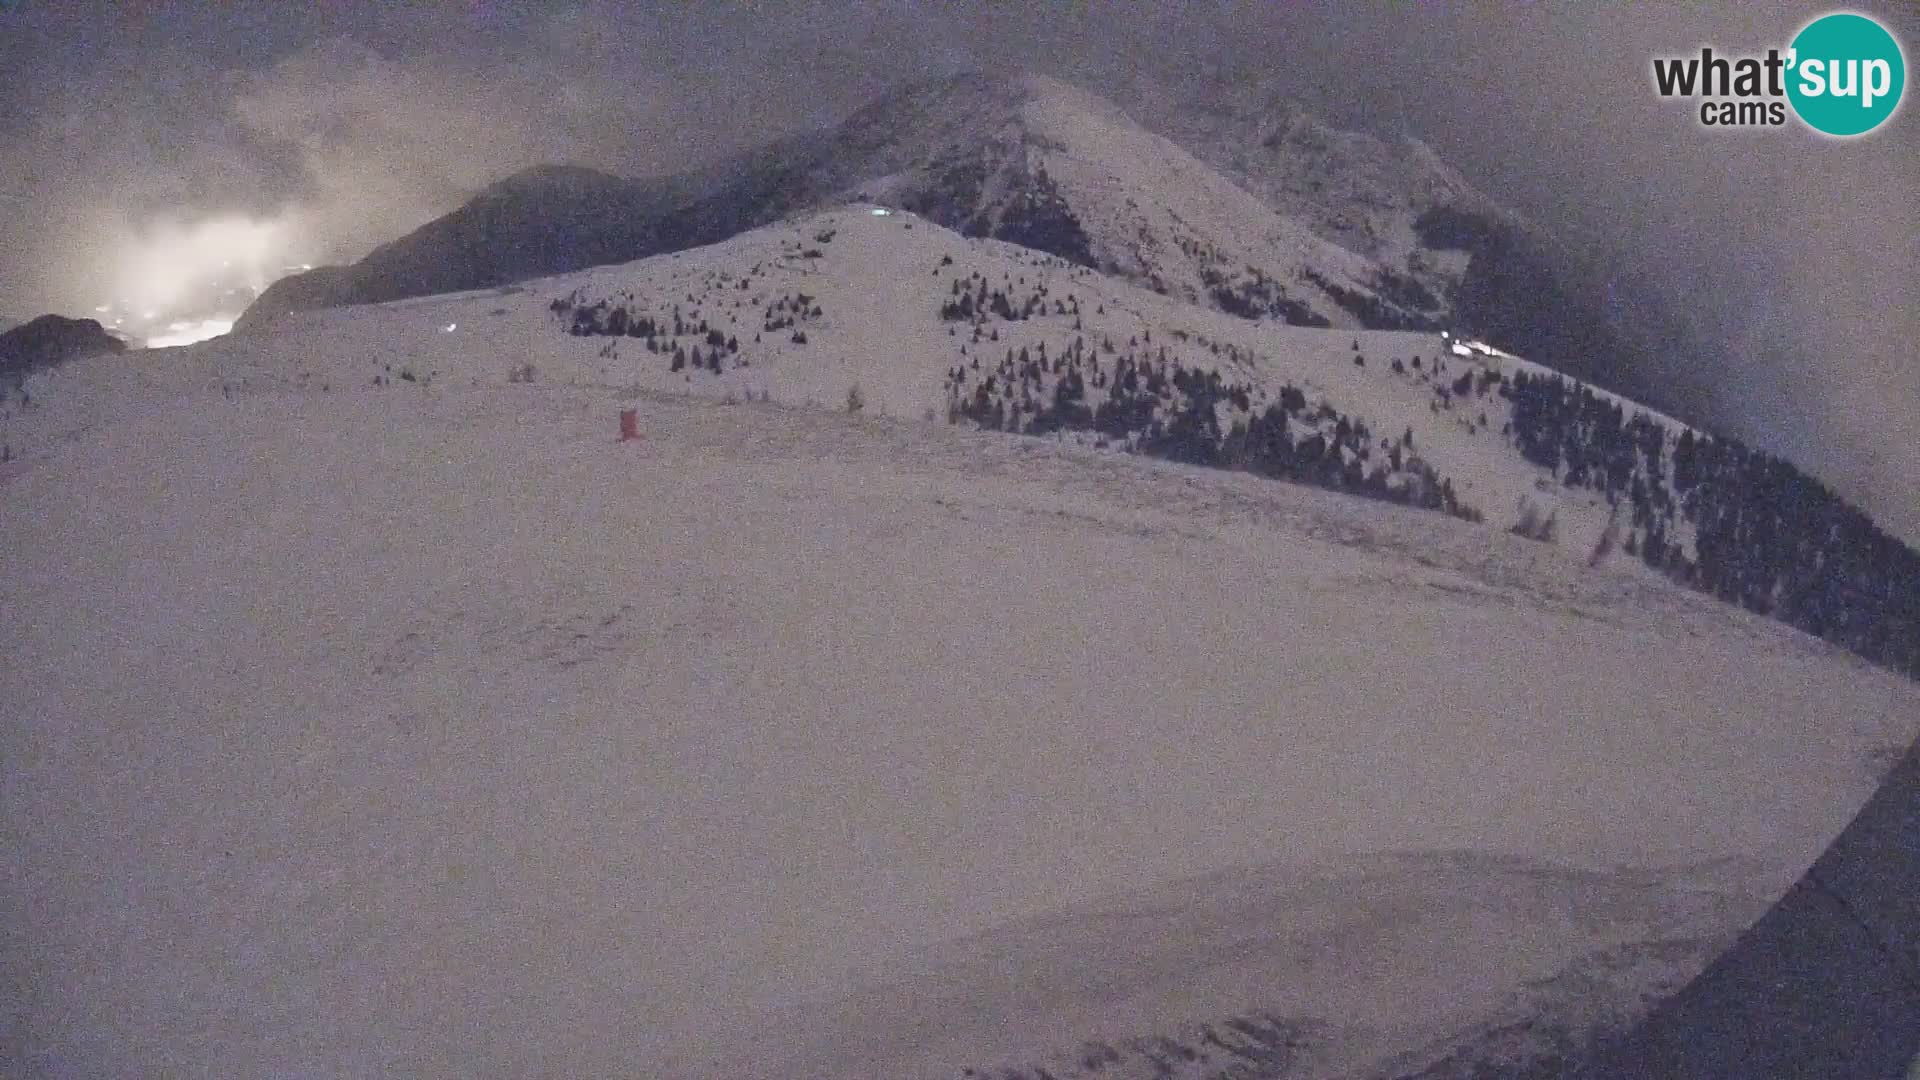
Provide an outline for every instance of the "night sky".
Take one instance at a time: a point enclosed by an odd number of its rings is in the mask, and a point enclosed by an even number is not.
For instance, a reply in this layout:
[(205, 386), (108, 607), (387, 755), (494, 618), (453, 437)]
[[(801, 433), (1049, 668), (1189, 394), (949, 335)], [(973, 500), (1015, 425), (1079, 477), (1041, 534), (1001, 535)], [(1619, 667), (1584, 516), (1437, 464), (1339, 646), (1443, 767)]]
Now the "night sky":
[[(1037, 6), (908, 2), (791, 4), (768, 10), (703, 5), (279, 3), (221, 5), (10, 0), (0, 13), (0, 315), (84, 314), (114, 288), (132, 252), (214, 220), (271, 224), (274, 261), (346, 261), (454, 206), (483, 184), (536, 162), (570, 161), (630, 174), (668, 171), (795, 130), (831, 123), (896, 83), (971, 68), (1048, 72), (1102, 91), (1142, 79), (1174, 84), (1204, 72), (1264, 80), (1338, 124), (1422, 138), (1482, 189), (1656, 290), (1735, 357), (1710, 374), (1716, 421), (1815, 470), (1911, 541), (1920, 540), (1920, 287), (1920, 126), (1910, 101), (1882, 131), (1848, 143), (1825, 140), (1800, 127), (1735, 133), (1702, 130), (1688, 105), (1654, 96), (1649, 60), (1714, 47), (1742, 54), (1782, 45), (1821, 8), (1775, 3), (1722, 4), (1710, 10), (1591, 11), (1586, 4), (1381, 6), (1236, 4)], [(1850, 7), (1879, 18), (1913, 51), (1920, 25), (1914, 6), (1867, 2)]]

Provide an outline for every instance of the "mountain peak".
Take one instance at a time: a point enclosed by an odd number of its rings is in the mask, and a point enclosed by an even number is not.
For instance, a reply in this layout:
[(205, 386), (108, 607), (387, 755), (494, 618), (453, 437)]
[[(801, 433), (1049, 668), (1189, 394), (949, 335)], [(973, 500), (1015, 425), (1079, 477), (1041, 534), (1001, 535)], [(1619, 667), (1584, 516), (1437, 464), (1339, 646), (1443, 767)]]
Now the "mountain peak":
[(629, 181), (573, 166), (541, 166), (505, 179), (462, 208), (371, 254), (355, 268), (274, 286), (242, 322), (251, 325), (279, 311), (475, 288), (709, 243), (799, 212), (856, 200), (906, 209), (969, 236), (1001, 239), (1127, 278), (1163, 294), (1248, 317), (1335, 327), (1434, 328), (1452, 320), (1451, 304), (1473, 255), (1462, 247), (1430, 247), (1419, 223), (1434, 208), (1464, 208), (1494, 222), (1500, 214), (1425, 146), (1334, 129), (1255, 81), (1226, 84), (1216, 99), (1156, 90), (1137, 82), (1120, 103), (1050, 75), (965, 71), (897, 87), (830, 130), (791, 138), (684, 177)]

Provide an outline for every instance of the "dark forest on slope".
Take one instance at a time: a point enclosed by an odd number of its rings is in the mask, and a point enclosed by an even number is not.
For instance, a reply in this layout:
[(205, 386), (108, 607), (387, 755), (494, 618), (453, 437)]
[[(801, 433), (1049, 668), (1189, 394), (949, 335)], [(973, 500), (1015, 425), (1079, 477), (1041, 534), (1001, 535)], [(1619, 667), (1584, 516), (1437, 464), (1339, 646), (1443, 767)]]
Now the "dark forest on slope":
[[(1779, 620), (1910, 676), (1920, 677), (1920, 556), (1872, 523), (1868, 516), (1786, 461), (1749, 448), (1734, 439), (1684, 432), (1673, 446), (1670, 471), (1660, 465), (1667, 441), (1658, 426), (1640, 416), (1627, 421), (1620, 406), (1565, 378), (1521, 375), (1504, 391), (1513, 399), (1513, 436), (1520, 451), (1533, 463), (1553, 470), (1564, 485), (1602, 491), (1612, 503), (1631, 506), (1635, 531), (1628, 536), (1629, 551), (1695, 588)], [(1687, 560), (1670, 540), (1676, 518), (1696, 527), (1696, 558)]]

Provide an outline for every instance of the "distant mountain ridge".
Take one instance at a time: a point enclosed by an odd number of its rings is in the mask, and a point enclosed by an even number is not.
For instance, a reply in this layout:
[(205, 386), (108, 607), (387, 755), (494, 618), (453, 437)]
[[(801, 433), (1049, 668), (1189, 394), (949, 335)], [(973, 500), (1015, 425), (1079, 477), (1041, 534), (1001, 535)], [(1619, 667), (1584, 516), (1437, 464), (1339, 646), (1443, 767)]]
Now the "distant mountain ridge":
[[(299, 321), (225, 346), (220, 378), (315, 379), (333, 385), (487, 378), (549, 378), (730, 398), (830, 404), (1082, 441), (1203, 465), (1229, 468), (1480, 520), (1599, 562), (1624, 559), (1910, 675), (1920, 669), (1920, 558), (1823, 485), (1785, 462), (1529, 360), (1442, 333), (1277, 326), (1023, 246), (957, 235), (916, 214), (850, 204), (742, 233), (717, 244), (474, 295), (434, 297)], [(1474, 243), (1481, 218), (1464, 218), (1436, 243)], [(351, 324), (353, 345), (322, 367), (322, 344)], [(1095, 220), (1084, 231), (1097, 261), (1112, 230)], [(1009, 204), (988, 200), (930, 205), (935, 212)]]
[(862, 200), (905, 208), (969, 236), (1007, 240), (1239, 316), (1310, 326), (1422, 330), (1452, 327), (1682, 416), (1698, 417), (1695, 396), (1647, 361), (1671, 345), (1648, 332), (1646, 312), (1610, 305), (1607, 286), (1540, 231), (1483, 195), (1425, 144), (1334, 129), (1288, 101), (1249, 85), (1201, 83), (1179, 93), (1127, 91), (1124, 107), (1056, 79), (963, 74), (903, 87), (864, 107), (830, 130), (799, 135), (676, 176), (633, 180), (575, 167), (541, 166), (496, 183), (462, 207), (344, 267), (329, 267), (281, 280), (260, 297), (240, 321), (246, 329), (286, 312), (481, 288), (710, 244), (799, 212)]
[(20, 376), (42, 368), (56, 366), (74, 359), (104, 353), (120, 353), (127, 349), (126, 343), (108, 333), (95, 319), (72, 319), (50, 313), (0, 333), (0, 376)]
[(1129, 114), (1138, 123), (1172, 141), (1216, 169), (1277, 212), (1301, 220), (1323, 238), (1403, 272), (1420, 275), (1435, 250), (1426, 245), (1415, 223), (1422, 214), (1443, 207), (1514, 225), (1522, 224), (1516, 214), (1485, 196), (1426, 144), (1411, 138), (1388, 140), (1368, 133), (1338, 129), (1314, 116), (1294, 101), (1246, 78), (1197, 79), (1172, 87), (1140, 79), (1123, 92)]
[(636, 181), (571, 166), (538, 166), (496, 183), (458, 209), (380, 247), (350, 266), (329, 266), (284, 278), (265, 291), (240, 319), (240, 327), (256, 325), (286, 312), (393, 300), (475, 288), (623, 260), (666, 248), (660, 232), (668, 211), (680, 208), (673, 181)]
[[(1391, 265), (1317, 234), (1340, 215), (1331, 209), (1309, 221), (1265, 203), (1173, 141), (1151, 133), (1106, 100), (1053, 79), (966, 74), (906, 87), (858, 111), (833, 130), (790, 138), (680, 176), (633, 181), (577, 168), (540, 166), (494, 185), (464, 206), (344, 268), (326, 268), (283, 280), (257, 301), (242, 322), (250, 326), (285, 311), (387, 300), (492, 285), (710, 243), (792, 213), (861, 197), (903, 206), (965, 233), (1021, 243), (1179, 295), (1251, 315), (1310, 325), (1429, 327), (1445, 312), (1442, 290), (1457, 281), (1464, 260), (1438, 249), (1413, 264), (1411, 280), (1398, 290), (1382, 278), (1405, 275), (1416, 240), (1403, 221)], [(1442, 173), (1438, 192), (1471, 191), (1456, 174)]]

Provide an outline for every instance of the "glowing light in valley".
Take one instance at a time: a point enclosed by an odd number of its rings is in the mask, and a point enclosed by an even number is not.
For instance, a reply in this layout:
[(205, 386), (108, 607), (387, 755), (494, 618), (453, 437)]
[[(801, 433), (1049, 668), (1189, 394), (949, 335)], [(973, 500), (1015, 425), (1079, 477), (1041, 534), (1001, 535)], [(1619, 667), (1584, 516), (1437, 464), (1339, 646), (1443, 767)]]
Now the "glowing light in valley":
[(457, 329), (457, 323), (449, 323), (443, 328), (444, 332), (452, 333)]
[(145, 348), (163, 348), (189, 345), (223, 335), (231, 331), (235, 320), (231, 318), (211, 318), (194, 321), (176, 321), (168, 325), (167, 332), (146, 338)]
[(111, 288), (110, 302), (95, 309), (102, 314), (125, 315), (126, 333), (154, 348), (188, 344), (228, 332), (243, 307), (275, 280), (311, 265), (292, 261), (308, 251), (296, 219), (266, 220), (230, 215), (185, 223), (168, 219), (137, 224), (124, 220), (108, 225), (110, 262), (104, 284)]
[(284, 225), (235, 217), (209, 219), (189, 225), (165, 222), (148, 226), (127, 242), (120, 255), (114, 281), (114, 295), (120, 303), (151, 311), (176, 307), (209, 282), (224, 279), (230, 270), (256, 289), (262, 289), (278, 275), (268, 268), (282, 265), (281, 256), (290, 239)]

